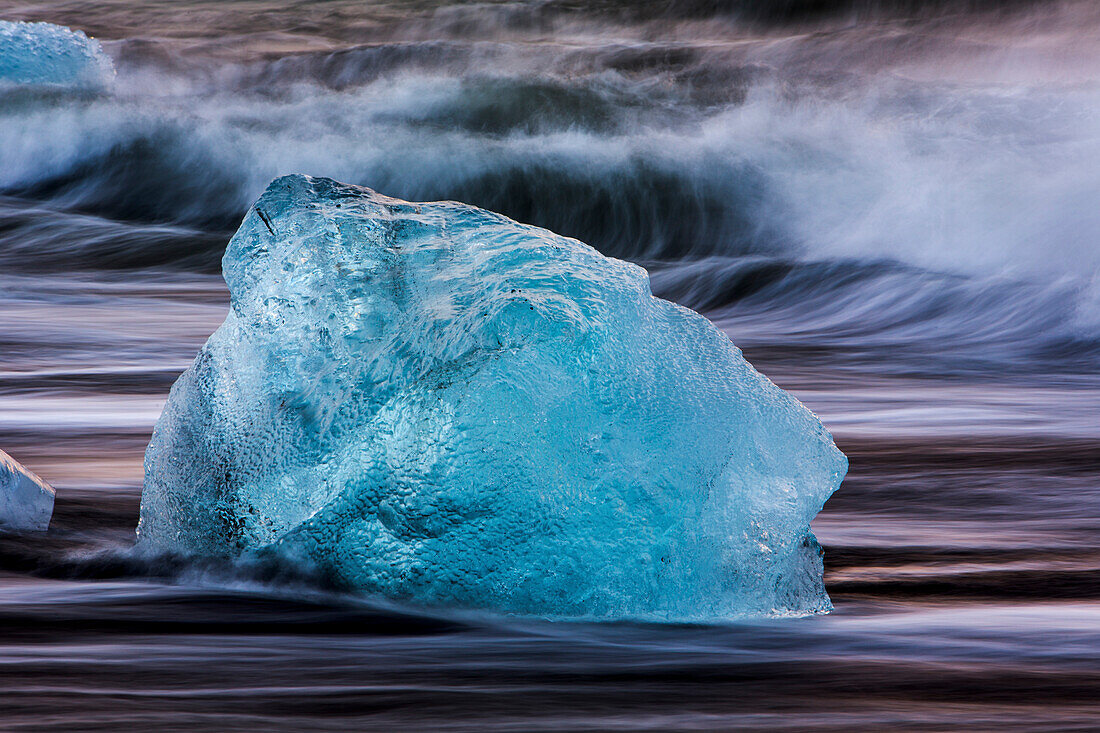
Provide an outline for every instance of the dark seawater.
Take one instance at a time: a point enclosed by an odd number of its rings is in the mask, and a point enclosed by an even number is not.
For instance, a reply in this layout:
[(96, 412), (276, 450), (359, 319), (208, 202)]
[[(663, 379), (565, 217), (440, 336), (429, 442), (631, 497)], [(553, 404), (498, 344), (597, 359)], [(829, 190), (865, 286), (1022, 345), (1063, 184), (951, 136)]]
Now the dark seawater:
[[(105, 93), (0, 92), (0, 446), (59, 488), (49, 535), (0, 537), (0, 731), (308, 731), (1097, 730), (1100, 720), (1100, 14), (1091, 3), (953, 1), (518, 3), (47, 0), (0, 3), (0, 19), (60, 22), (98, 36), (120, 73)], [(850, 475), (816, 521), (834, 614), (700, 626), (572, 623), (402, 608), (328, 588), (293, 568), (144, 555), (132, 548), (142, 480), (142, 451), (171, 384), (227, 311), (218, 258), (247, 205), (275, 175), (291, 172), (330, 176), (408, 199), (457, 198), (559, 231), (650, 268), (655, 293), (702, 311), (728, 333), (756, 366), (818, 413), (852, 461)]]

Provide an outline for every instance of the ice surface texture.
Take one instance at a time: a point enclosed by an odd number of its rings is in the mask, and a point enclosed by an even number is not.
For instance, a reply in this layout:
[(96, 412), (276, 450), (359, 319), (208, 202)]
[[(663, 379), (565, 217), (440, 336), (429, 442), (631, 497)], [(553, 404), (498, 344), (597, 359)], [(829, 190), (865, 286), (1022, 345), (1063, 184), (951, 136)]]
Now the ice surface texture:
[(0, 531), (44, 531), (48, 529), (53, 510), (55, 495), (54, 489), (13, 459), (6, 452), (0, 451)]
[(47, 23), (32, 23), (0, 21), (0, 89), (5, 84), (98, 87), (108, 84), (114, 75), (113, 66), (98, 42), (79, 31)]
[(327, 179), (288, 175), (273, 182), (249, 212), (227, 248), (222, 267), (232, 296), (231, 312), (175, 386), (147, 450), (140, 538), (182, 552), (229, 553), (266, 548), (308, 557), (347, 584), (402, 601), (562, 616), (698, 619), (828, 610), (819, 549), (808, 525), (846, 472), (846, 461), (815, 416), (751, 367), (725, 335), (702, 316), (651, 295), (646, 271), (567, 238), (456, 202), (411, 204)]

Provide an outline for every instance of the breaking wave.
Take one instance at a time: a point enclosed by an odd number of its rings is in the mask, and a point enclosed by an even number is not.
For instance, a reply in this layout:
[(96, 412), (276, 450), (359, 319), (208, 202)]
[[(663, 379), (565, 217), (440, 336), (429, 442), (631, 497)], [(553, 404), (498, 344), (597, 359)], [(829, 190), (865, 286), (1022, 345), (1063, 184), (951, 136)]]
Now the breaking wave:
[[(431, 15), (430, 29), (375, 44), (224, 58), (225, 48), (204, 54), (163, 38), (104, 42), (120, 72), (113, 90), (96, 94), (6, 93), (0, 110), (0, 263), (13, 270), (168, 268), (216, 273), (222, 249), (248, 205), (274, 176), (294, 172), (333, 177), (411, 200), (458, 199), (589, 242), (607, 254), (639, 261), (655, 270), (655, 290), (719, 318), (764, 312), (790, 338), (813, 331), (850, 348), (895, 336), (910, 349), (951, 342), (993, 361), (1072, 357), (1093, 364), (1100, 327), (1100, 174), (1099, 69), (1030, 43), (1026, 23), (975, 44), (975, 30), (866, 23), (811, 36), (750, 31), (730, 20), (693, 21), (691, 40), (645, 41), (643, 20), (590, 44), (584, 23), (540, 25), (521, 19), (460, 28), (461, 5)], [(946, 58), (933, 79), (921, 72), (928, 60)], [(661, 12), (696, 17), (668, 3)]]

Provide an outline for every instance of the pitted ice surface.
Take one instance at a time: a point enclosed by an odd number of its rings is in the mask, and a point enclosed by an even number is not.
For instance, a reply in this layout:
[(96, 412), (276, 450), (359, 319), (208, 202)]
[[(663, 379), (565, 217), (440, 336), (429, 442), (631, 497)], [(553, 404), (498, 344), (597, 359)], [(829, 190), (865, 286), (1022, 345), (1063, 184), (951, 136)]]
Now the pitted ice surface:
[(829, 610), (818, 546), (808, 524), (843, 478), (847, 462), (814, 414), (750, 366), (726, 336), (694, 311), (651, 296), (646, 270), (605, 256), (580, 242), (457, 202), (409, 203), (323, 178), (288, 176), (275, 180), (250, 210), (226, 251), (222, 268), (233, 299), (230, 313), (174, 387), (148, 447), (139, 536), (147, 544), (193, 553), (285, 552), (308, 558), (349, 586), (406, 602), (557, 616), (702, 620), (760, 614), (803, 614)]
[(6, 85), (31, 85), (97, 88), (108, 84), (115, 75), (113, 65), (98, 42), (79, 31), (48, 23), (13, 22), (0, 20), (0, 91)]

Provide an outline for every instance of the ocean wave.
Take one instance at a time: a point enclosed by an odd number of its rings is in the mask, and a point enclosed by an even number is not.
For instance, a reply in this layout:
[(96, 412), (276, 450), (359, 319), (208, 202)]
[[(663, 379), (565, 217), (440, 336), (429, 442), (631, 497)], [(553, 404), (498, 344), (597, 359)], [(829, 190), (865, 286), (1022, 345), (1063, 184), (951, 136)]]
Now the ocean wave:
[(656, 64), (606, 48), (600, 65), (577, 76), (561, 73), (530, 74), (530, 50), (515, 73), (505, 71), (514, 58), (497, 49), (494, 66), (472, 73), (459, 66), (429, 73), (398, 61), (376, 76), (338, 83), (312, 73), (281, 75), (279, 59), (245, 85), (224, 90), (207, 80), (172, 79), (154, 92), (147, 77), (121, 77), (115, 96), (5, 105), (0, 112), (0, 191), (126, 222), (182, 224), (208, 231), (230, 232), (248, 204), (271, 178), (289, 171), (328, 175), (408, 199), (461, 199), (583, 239), (611, 254), (638, 259), (775, 251), (891, 259), (936, 268), (965, 270), (1059, 265), (1079, 271), (1083, 255), (1091, 267), (1100, 220), (1084, 203), (1100, 190), (1100, 176), (1088, 162), (1096, 156), (1096, 94), (1088, 88), (915, 83), (892, 78), (834, 83), (783, 78), (767, 66), (719, 63), (711, 53), (658, 47)]
[(59, 270), (179, 269), (206, 272), (220, 272), (220, 256), (225, 243), (224, 235), (186, 227), (136, 223), (80, 214), (25, 200), (0, 197), (0, 266), (8, 272), (55, 273)]
[[(718, 317), (757, 311), (759, 302), (847, 345), (842, 335), (855, 328), (866, 346), (878, 339), (928, 348), (934, 338), (1005, 347), (1015, 361), (1039, 353), (1091, 361), (1100, 321), (1100, 215), (1091, 203), (1100, 192), (1097, 88), (1074, 81), (1039, 83), (1014, 77), (1006, 66), (996, 79), (959, 65), (950, 81), (858, 65), (815, 68), (815, 57), (835, 59), (841, 35), (720, 43), (617, 41), (595, 44), (555, 37), (534, 43), (491, 41), (400, 41), (231, 63), (150, 50), (169, 41), (109, 43), (121, 71), (112, 93), (6, 97), (0, 115), (0, 262), (14, 270), (134, 268), (216, 271), (222, 248), (251, 200), (277, 175), (298, 171), (358, 183), (410, 200), (458, 199), (586, 241), (607, 254), (658, 265), (657, 290)], [(936, 51), (927, 37), (918, 44), (922, 58)], [(864, 40), (876, 42), (889, 35), (871, 31)]]
[(651, 277), (655, 294), (704, 312), (723, 327), (744, 349), (770, 363), (805, 368), (841, 368), (873, 363), (878, 374), (996, 375), (1000, 380), (1038, 371), (1092, 373), (1100, 361), (1100, 335), (1078, 322), (1081, 292), (1074, 287), (998, 277), (968, 277), (930, 271), (885, 260), (833, 259), (807, 262), (758, 256), (731, 259), (714, 258), (654, 267)]

